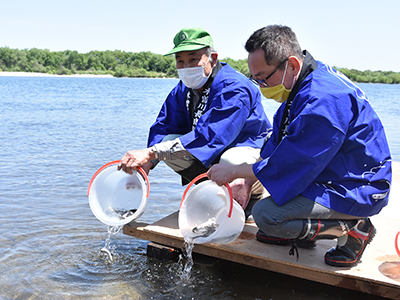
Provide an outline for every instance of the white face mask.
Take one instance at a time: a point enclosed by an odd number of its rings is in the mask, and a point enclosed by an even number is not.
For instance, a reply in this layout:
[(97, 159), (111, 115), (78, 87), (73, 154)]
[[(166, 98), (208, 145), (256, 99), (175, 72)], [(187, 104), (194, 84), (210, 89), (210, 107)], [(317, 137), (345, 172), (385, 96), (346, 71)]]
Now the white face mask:
[(205, 66), (207, 65), (209, 61), (211, 56), (210, 56), (207, 61), (203, 66), (187, 68), (182, 68), (177, 70), (179, 75), (180, 80), (185, 84), (188, 88), (197, 89), (201, 87), (206, 83), (208, 79), (211, 74), (207, 76), (205, 76), (204, 71)]

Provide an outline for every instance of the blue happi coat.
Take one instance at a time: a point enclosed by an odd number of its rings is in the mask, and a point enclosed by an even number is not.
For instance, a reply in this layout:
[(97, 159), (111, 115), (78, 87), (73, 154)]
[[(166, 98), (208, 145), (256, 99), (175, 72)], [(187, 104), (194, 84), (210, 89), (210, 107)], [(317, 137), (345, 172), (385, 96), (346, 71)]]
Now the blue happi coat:
[(222, 67), (216, 74), (211, 86), (207, 104), (204, 113), (198, 120), (195, 129), (193, 129), (186, 103), (188, 88), (180, 81), (168, 95), (155, 122), (150, 128), (148, 146), (161, 142), (164, 137), (169, 134), (183, 134), (180, 138), (182, 144), (187, 150), (207, 167), (218, 160), (223, 151), (229, 148), (239, 146), (247, 146), (261, 149), (267, 131), (271, 126), (264, 111), (261, 101), (260, 93), (257, 87), (244, 76), (225, 63), (221, 63)]
[(264, 160), (254, 165), (253, 170), (257, 177), (267, 189), (278, 205), (283, 205), (297, 195), (302, 195), (323, 205), (345, 214), (365, 217), (377, 214), (387, 204), (391, 178), (391, 158), (387, 141), (382, 124), (363, 91), (342, 74), (323, 63), (314, 61), (308, 53), (304, 64), (313, 61), (318, 67), (308, 74), (300, 84), (293, 100), (289, 115), (289, 123), (286, 133), (279, 144), (279, 130), (286, 103), (282, 104), (274, 116), (273, 133), (271, 138), (263, 149), (261, 155)]

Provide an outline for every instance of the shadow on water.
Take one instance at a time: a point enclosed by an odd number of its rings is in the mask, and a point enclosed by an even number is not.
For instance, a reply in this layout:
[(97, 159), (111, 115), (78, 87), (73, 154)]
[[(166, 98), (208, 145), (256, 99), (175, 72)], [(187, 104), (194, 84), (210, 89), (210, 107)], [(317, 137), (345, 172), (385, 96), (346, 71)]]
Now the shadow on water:
[(167, 262), (161, 262), (157, 260), (149, 258), (149, 263), (154, 262), (146, 274), (146, 278), (141, 278), (143, 282), (147, 282), (147, 288), (156, 292), (152, 297), (155, 299), (241, 299), (245, 300), (256, 299), (291, 299), (295, 300), (300, 299), (336, 299), (348, 300), (358, 299), (377, 300), (382, 298), (366, 294), (316, 283), (301, 279), (242, 265), (227, 261), (215, 259), (196, 254), (194, 257), (194, 262), (190, 278), (186, 280), (179, 279), (181, 277), (175, 275), (177, 263)]

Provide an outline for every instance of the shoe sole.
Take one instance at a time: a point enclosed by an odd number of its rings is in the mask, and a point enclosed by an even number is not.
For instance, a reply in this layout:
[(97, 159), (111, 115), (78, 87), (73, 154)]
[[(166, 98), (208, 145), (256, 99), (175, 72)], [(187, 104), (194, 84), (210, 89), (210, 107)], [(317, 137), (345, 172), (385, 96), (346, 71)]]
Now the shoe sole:
[[(261, 236), (257, 233), (256, 235), (256, 239), (261, 242), (268, 244), (283, 246), (287, 246), (291, 244), (291, 241), (288, 239), (277, 238), (271, 237), (265, 237)], [(316, 247), (316, 242), (314, 241), (304, 241), (298, 240), (297, 239), (296, 244), (299, 248), (302, 248), (307, 249)]]
[(351, 261), (338, 261), (329, 259), (325, 257), (325, 263), (328, 265), (336, 267), (350, 267), (354, 266), (359, 263), (359, 261), (362, 255), (368, 244), (372, 241), (375, 236), (376, 232), (376, 230), (375, 226), (371, 223), (372, 227), (372, 230), (371, 230), (366, 242), (365, 242), (364, 246), (361, 250), (356, 257), (356, 259)]
[(268, 238), (260, 236), (257, 232), (256, 237), (256, 239), (261, 242), (268, 244), (284, 246), (289, 245), (289, 241), (288, 239), (284, 239), (269, 237)]

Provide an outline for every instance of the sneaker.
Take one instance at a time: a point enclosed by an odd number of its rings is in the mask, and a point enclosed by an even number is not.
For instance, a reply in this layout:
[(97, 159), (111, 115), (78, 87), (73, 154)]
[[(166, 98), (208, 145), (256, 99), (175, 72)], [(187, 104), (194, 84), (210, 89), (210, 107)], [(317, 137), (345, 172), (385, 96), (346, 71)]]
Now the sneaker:
[[(369, 218), (365, 218), (358, 223), (355, 228), (351, 230), (348, 234), (338, 239), (338, 245), (330, 250), (325, 254), (325, 263), (331, 266), (340, 267), (352, 267), (358, 263), (367, 245), (367, 244), (371, 242), (376, 232), (376, 230)], [(345, 238), (345, 241), (340, 242)]]
[[(291, 239), (280, 238), (266, 235), (263, 231), (259, 230), (256, 234), (256, 239), (261, 242), (269, 244), (280, 245), (282, 246), (291, 245)], [(313, 241), (296, 240), (296, 245), (301, 248), (312, 248), (316, 246), (316, 242), (314, 241)]]

